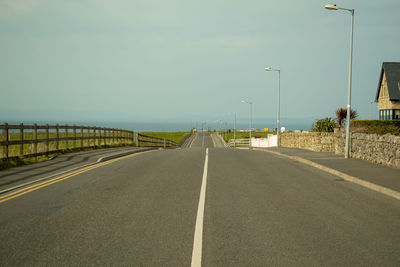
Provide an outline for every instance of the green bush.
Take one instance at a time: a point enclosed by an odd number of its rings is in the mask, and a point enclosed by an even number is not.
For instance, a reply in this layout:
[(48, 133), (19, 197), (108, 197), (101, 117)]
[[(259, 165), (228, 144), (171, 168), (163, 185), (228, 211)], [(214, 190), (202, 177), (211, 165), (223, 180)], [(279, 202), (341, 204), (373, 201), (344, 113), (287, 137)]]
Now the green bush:
[(312, 131), (317, 132), (333, 132), (334, 130), (334, 128), (338, 127), (334, 119), (329, 117), (321, 119), (320, 119), (313, 123), (312, 127)]
[(355, 121), (351, 121), (351, 127), (352, 131), (357, 132), (383, 135), (385, 134), (400, 135), (400, 120), (353, 120)]

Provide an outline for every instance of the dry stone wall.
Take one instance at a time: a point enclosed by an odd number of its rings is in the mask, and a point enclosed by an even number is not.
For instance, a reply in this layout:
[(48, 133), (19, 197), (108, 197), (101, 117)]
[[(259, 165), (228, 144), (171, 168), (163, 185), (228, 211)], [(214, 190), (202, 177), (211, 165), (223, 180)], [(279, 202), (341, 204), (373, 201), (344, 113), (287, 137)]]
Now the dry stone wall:
[[(352, 132), (350, 142), (350, 157), (365, 160), (376, 163), (397, 168), (400, 168), (400, 136), (396, 136), (388, 134), (384, 135), (368, 134)], [(345, 131), (342, 129), (335, 129), (335, 133), (302, 132), (285, 132), (280, 135), (280, 146), (282, 147), (306, 149), (319, 152), (324, 151), (329, 151), (334, 152), (339, 155), (344, 155), (345, 145)]]
[(285, 147), (306, 149), (320, 152), (325, 151), (335, 151), (336, 142), (336, 138), (334, 133), (305, 132), (304, 132), (283, 132), (280, 137), (280, 146)]
[[(350, 142), (350, 157), (365, 160), (367, 160), (371, 162), (380, 164), (397, 168), (400, 168), (400, 136), (397, 136), (388, 134), (384, 135), (368, 134), (362, 133), (352, 132)], [(345, 131), (336, 131), (336, 136), (337, 140), (335, 150), (335, 154), (344, 155), (345, 145)]]

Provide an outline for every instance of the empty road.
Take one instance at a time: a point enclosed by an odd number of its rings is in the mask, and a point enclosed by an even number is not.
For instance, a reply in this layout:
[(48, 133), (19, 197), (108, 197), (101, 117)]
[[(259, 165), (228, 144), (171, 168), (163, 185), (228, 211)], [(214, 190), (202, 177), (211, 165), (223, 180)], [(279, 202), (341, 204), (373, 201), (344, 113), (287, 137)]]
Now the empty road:
[(195, 133), (181, 149), (148, 151), (126, 156), (72, 171), (34, 185), (0, 195), (0, 266), (75, 266), (80, 265), (147, 266), (400, 266), (400, 201), (351, 183), (345, 182), (337, 177), (283, 157), (259, 151), (223, 148), (218, 136), (205, 133)]

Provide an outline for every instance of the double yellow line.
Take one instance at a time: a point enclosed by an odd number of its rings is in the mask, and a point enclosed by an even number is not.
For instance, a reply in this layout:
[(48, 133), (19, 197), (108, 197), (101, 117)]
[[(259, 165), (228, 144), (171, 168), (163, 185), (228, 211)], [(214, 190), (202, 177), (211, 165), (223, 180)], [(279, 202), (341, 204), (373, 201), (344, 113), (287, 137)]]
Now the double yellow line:
[(21, 189), (14, 191), (11, 192), (2, 196), (0, 196), (0, 203), (2, 203), (17, 197), (24, 195), (28, 193), (53, 184), (70, 178), (79, 174), (84, 173), (99, 167), (104, 166), (123, 159), (139, 155), (145, 153), (150, 152), (152, 151), (143, 151), (145, 152), (141, 152), (114, 159), (93, 165), (74, 171), (65, 174), (60, 176), (55, 177), (33, 185), (25, 187)]

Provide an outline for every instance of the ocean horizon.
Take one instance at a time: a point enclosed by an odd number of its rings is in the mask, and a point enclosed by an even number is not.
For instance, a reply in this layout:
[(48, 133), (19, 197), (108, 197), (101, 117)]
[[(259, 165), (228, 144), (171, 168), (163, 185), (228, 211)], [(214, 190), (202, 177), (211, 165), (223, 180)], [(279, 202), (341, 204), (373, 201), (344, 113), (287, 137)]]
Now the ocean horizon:
[[(27, 125), (31, 125), (35, 123), (39, 125), (47, 124), (72, 125), (92, 126), (130, 130), (140, 132), (176, 132), (189, 131), (194, 128), (201, 131), (202, 123), (184, 122), (115, 122), (83, 121), (14, 121), (1, 121), (1, 124), (5, 123), (12, 124), (18, 124), (23, 123)], [(291, 119), (289, 121), (281, 120), (280, 126), (285, 128), (287, 130), (310, 130), (312, 126), (312, 121), (308, 121)], [(233, 122), (218, 124), (214, 122), (203, 124), (205, 130), (233, 129)], [(264, 130), (264, 128), (268, 128), (273, 131), (276, 127), (276, 121), (267, 120), (265, 123), (255, 122), (251, 125), (253, 129)], [(249, 129), (249, 122), (238, 122), (236, 126), (237, 130), (245, 130)]]

